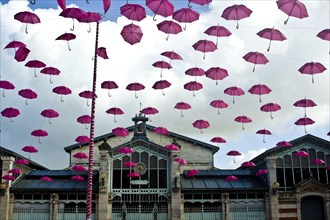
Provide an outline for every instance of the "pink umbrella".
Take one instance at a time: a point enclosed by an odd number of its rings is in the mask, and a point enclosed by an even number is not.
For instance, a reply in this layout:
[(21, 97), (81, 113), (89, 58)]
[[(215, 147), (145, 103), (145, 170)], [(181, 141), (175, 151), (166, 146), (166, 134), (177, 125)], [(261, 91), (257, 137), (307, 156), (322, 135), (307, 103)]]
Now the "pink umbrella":
[(228, 71), (225, 69), (218, 67), (212, 67), (208, 69), (205, 73), (206, 77), (207, 77), (213, 80), (216, 80), (216, 85), (218, 85), (218, 80), (222, 80), (228, 76)]
[(160, 112), (155, 108), (153, 107), (147, 107), (143, 109), (140, 111), (140, 112), (146, 115), (149, 115), (149, 121), (151, 121), (150, 116), (156, 114)]
[(45, 130), (39, 129), (32, 131), (31, 134), (33, 136), (38, 137), (38, 142), (41, 143), (41, 137), (49, 136), (48, 135), (48, 134)]
[(268, 94), (272, 91), (269, 87), (263, 84), (255, 84), (257, 85), (253, 85), (248, 91), (249, 92), (252, 94), (260, 95), (259, 96), (259, 101), (261, 104), (261, 95)]
[(29, 165), (29, 161), (25, 159), (17, 159), (15, 162), (15, 164), (25, 165)]
[(265, 64), (269, 62), (269, 61), (264, 54), (257, 52), (250, 52), (243, 56), (243, 59), (247, 60), (246, 61), (254, 64), (253, 71), (254, 73), (255, 69), (256, 64)]
[(158, 134), (164, 135), (168, 135), (168, 130), (166, 128), (162, 127), (157, 127), (153, 129), (154, 132)]
[(236, 181), (239, 179), (235, 176), (231, 175), (232, 176), (228, 176), (224, 179), (227, 181)]
[(162, 53), (161, 54), (161, 55), (166, 57), (170, 59), (170, 63), (171, 65), (171, 61), (174, 60), (183, 60), (183, 59), (178, 53), (174, 52), (174, 50), (172, 51), (166, 51)]
[(12, 41), (5, 46), (4, 49), (13, 48), (27, 47), (26, 46), (26, 44), (22, 43), (24, 42), (13, 40), (15, 41)]
[(74, 19), (77, 19), (79, 22), (79, 19), (83, 18), (88, 16), (86, 12), (81, 9), (77, 8), (73, 8), (74, 7), (70, 8), (65, 8), (59, 15), (66, 18), (72, 18), (72, 28), (69, 29), (72, 31), (74, 30)]
[(74, 165), (71, 169), (77, 172), (81, 172), (86, 171), (86, 168), (84, 166), (80, 165)]
[(3, 97), (5, 97), (5, 90), (12, 90), (16, 87), (10, 82), (5, 80), (0, 80), (0, 88), (3, 89), (2, 96)]
[(203, 52), (203, 59), (205, 59), (205, 53), (208, 52), (212, 52), (216, 50), (217, 48), (216, 43), (215, 45), (212, 41), (206, 40), (200, 40), (195, 43), (194, 43), (192, 47), (196, 50), (202, 52)]
[(281, 106), (275, 103), (266, 103), (268, 104), (263, 104), (265, 105), (261, 106), (260, 110), (266, 112), (270, 112), (270, 116), (272, 120), (273, 119), (272, 112), (275, 112), (281, 109)]
[(72, 175), (71, 180), (78, 181), (84, 181), (85, 180), (82, 176), (76, 175), (77, 176), (73, 176)]
[(62, 40), (67, 41), (67, 45), (70, 52), (71, 51), (70, 44), (69, 46), (69, 41), (72, 40), (76, 39), (76, 35), (71, 33), (65, 33), (61, 35), (56, 38), (55, 40)]
[(189, 82), (184, 85), (184, 89), (185, 89), (189, 91), (193, 91), (193, 97), (197, 96), (195, 95), (195, 91), (197, 91), (203, 88), (203, 85), (200, 83), (195, 81), (191, 81)]
[(122, 154), (131, 154), (135, 151), (131, 148), (129, 147), (122, 147), (120, 148), (116, 151)]
[(262, 134), (263, 136), (263, 143), (265, 143), (265, 135), (272, 135), (272, 134), (269, 130), (265, 129), (260, 129), (262, 130), (259, 130), (255, 133), (258, 134)]
[(186, 30), (186, 23), (191, 23), (199, 19), (199, 13), (195, 11), (190, 8), (181, 8), (173, 13), (173, 19), (179, 22), (183, 22), (185, 25), (183, 29)]
[(138, 21), (139, 21), (143, 20), (146, 16), (146, 12), (145, 8), (138, 4), (127, 4), (126, 2), (126, 4), (120, 7), (120, 13), (127, 18), (131, 20)]
[(309, 107), (313, 107), (318, 105), (314, 102), (314, 101), (310, 99), (306, 99), (306, 96), (305, 98), (300, 100), (296, 101), (293, 105), (297, 107), (303, 107), (304, 109), (305, 117), (307, 116), (306, 112), (306, 108)]
[(175, 159), (174, 157), (174, 161), (178, 162), (179, 164), (184, 165), (188, 164), (186, 160), (180, 157), (176, 157)]
[(153, 86), (151, 87), (154, 89), (158, 90), (162, 90), (162, 95), (165, 96), (165, 94), (163, 90), (166, 88), (170, 87), (171, 85), (171, 83), (166, 80), (162, 80), (155, 82)]
[(70, 89), (68, 87), (62, 86), (57, 86), (59, 87), (55, 87), (52, 91), (55, 93), (60, 95), (61, 97), (61, 102), (64, 102), (63, 95), (67, 95), (72, 93)]
[(28, 33), (27, 26), (29, 24), (33, 24), (40, 23), (40, 18), (35, 14), (31, 12), (27, 11), (22, 11), (24, 12), (20, 12), (14, 15), (14, 19), (15, 19), (21, 22), (26, 24), (25, 32), (26, 34)]
[(99, 47), (97, 50), (97, 56), (99, 56), (103, 58), (104, 59), (109, 59), (107, 53), (106, 48), (104, 47)]
[(312, 83), (314, 83), (314, 74), (319, 74), (325, 71), (326, 69), (321, 63), (317, 62), (310, 62), (306, 63), (298, 69), (301, 74), (307, 74), (312, 75)]
[(26, 99), (25, 104), (28, 105), (28, 99), (36, 99), (37, 97), (37, 93), (30, 89), (23, 89), (19, 91), (18, 94), (24, 98)]
[(153, 20), (157, 21), (156, 20), (155, 18), (156, 14), (161, 16), (166, 17), (173, 15), (174, 10), (174, 6), (173, 5), (170, 1), (166, 0), (146, 0), (146, 4), (150, 9), (150, 10), (154, 12)]
[(243, 115), (244, 116), (239, 116), (234, 119), (236, 122), (242, 123), (242, 130), (246, 129), (245, 128), (244, 125), (246, 123), (251, 123), (252, 121), (252, 119), (248, 117)]
[(255, 175), (258, 176), (268, 173), (268, 170), (266, 169), (260, 169), (262, 170), (258, 170)]
[(172, 151), (180, 151), (181, 149), (177, 146), (174, 144), (169, 144), (164, 147), (164, 148)]
[(85, 124), (85, 128), (88, 129), (88, 124), (92, 123), (91, 122), (91, 116), (89, 115), (81, 115), (83, 116), (79, 116), (77, 119), (77, 122), (83, 124)]
[(124, 114), (124, 111), (117, 107), (112, 107), (113, 108), (109, 108), (107, 111), (106, 109), (106, 113), (111, 114), (115, 115), (114, 116), (114, 122), (116, 123), (117, 121), (116, 119), (116, 115), (120, 115)]
[(62, 10), (66, 9), (66, 0), (57, 0), (58, 5), (59, 5)]
[(262, 30), (257, 33), (258, 36), (265, 39), (269, 39), (269, 43), (267, 51), (271, 50), (270, 49), (271, 43), (273, 40), (276, 41), (283, 41), (287, 39), (284, 34), (277, 29), (274, 29), (274, 27), (272, 28), (266, 28)]
[(192, 7), (191, 3), (193, 3), (197, 4), (201, 6), (203, 6), (210, 3), (211, 2), (213, 1), (211, 0), (188, 0), (189, 4), (188, 2), (188, 7), (192, 8), (190, 7)]
[(111, 5), (111, 0), (103, 0), (103, 4), (104, 12), (105, 14), (109, 9)]
[(279, 9), (288, 15), (288, 17), (284, 22), (284, 24), (287, 24), (288, 20), (289, 20), (290, 16), (302, 19), (308, 17), (308, 13), (306, 8), (305, 5), (298, 0), (277, 0), (276, 2)]
[(211, 101), (210, 105), (213, 107), (218, 109), (218, 115), (220, 115), (220, 109), (223, 108), (227, 108), (228, 106), (228, 104), (222, 100), (214, 100), (212, 101)]
[(233, 150), (229, 151), (226, 155), (231, 156), (233, 156), (233, 162), (236, 163), (235, 158), (235, 156), (239, 156), (242, 154), (240, 152), (235, 150)]
[(305, 151), (298, 151), (294, 153), (295, 156), (302, 157), (308, 157), (309, 155), (309, 153)]
[(121, 35), (126, 42), (132, 45), (133, 45), (140, 42), (142, 38), (143, 34), (141, 29), (140, 26), (136, 25), (132, 23), (133, 24), (131, 24), (124, 26), (121, 32)]
[(22, 172), (23, 171), (17, 168), (13, 168), (9, 170), (8, 173), (17, 174), (21, 174)]
[(124, 137), (129, 135), (129, 131), (126, 129), (122, 127), (116, 127), (118, 128), (114, 128), (112, 131), (112, 132), (115, 136)]
[(93, 22), (99, 22), (101, 19), (101, 17), (99, 13), (93, 12), (86, 12), (87, 16), (85, 17), (78, 18), (79, 23), (80, 22), (87, 23), (89, 24), (89, 28), (87, 31), (89, 34), (91, 31), (91, 26), (90, 24)]
[(330, 29), (325, 29), (321, 31), (317, 34), (317, 38), (318, 37), (323, 40), (330, 41)]
[(276, 146), (281, 147), (289, 147), (293, 145), (289, 142), (285, 141), (281, 141), (277, 143)]
[(256, 166), (253, 162), (249, 161), (245, 161), (247, 162), (244, 162), (240, 165), (243, 167), (255, 167)]
[(46, 67), (42, 69), (41, 70), (40, 72), (44, 74), (46, 74), (50, 76), (50, 83), (52, 84), (53, 82), (51, 78), (52, 75), (58, 75), (60, 74), (60, 70), (54, 67)]
[(53, 109), (46, 109), (42, 111), (41, 114), (43, 117), (49, 118), (49, 124), (53, 123), (51, 122), (51, 118), (54, 118), (59, 117), (59, 113)]
[(201, 68), (197, 67), (192, 67), (194, 68), (190, 68), (185, 71), (185, 74), (188, 75), (193, 76), (195, 77), (195, 81), (196, 81), (196, 77), (199, 76), (203, 76), (205, 75), (205, 71)]
[(182, 28), (181, 28), (180, 24), (176, 23), (176, 22), (168, 20), (165, 20), (158, 24), (157, 25), (158, 30), (159, 30), (167, 34), (166, 40), (170, 39), (169, 38), (169, 34), (177, 34), (181, 32), (182, 32)]
[(31, 51), (27, 48), (25, 47), (21, 47), (19, 48), (15, 51), (15, 55), (14, 57), (17, 62), (20, 62), (25, 61), (30, 52)]
[(34, 76), (37, 77), (36, 68), (41, 68), (46, 67), (46, 64), (41, 61), (35, 59), (35, 60), (28, 61), (25, 65), (25, 66), (30, 68), (34, 68)]
[(123, 165), (125, 167), (136, 167), (137, 165), (135, 162), (131, 161), (126, 161), (128, 162), (124, 162)]
[(234, 5), (227, 7), (223, 12), (221, 16), (227, 20), (235, 20), (237, 21), (236, 28), (239, 29), (239, 25), (238, 20), (240, 20), (246, 18), (250, 16), (252, 12), (252, 10), (251, 10), (244, 5), (238, 5), (234, 4)]
[(1, 111), (1, 115), (4, 117), (5, 117), (9, 118), (11, 122), (13, 122), (13, 118), (18, 116), (20, 113), (20, 111), (19, 110), (15, 108), (9, 107), (10, 108), (5, 108), (5, 109)]
[(8, 174), (3, 176), (2, 175), (2, 179), (6, 180), (11, 181), (15, 180), (15, 177), (11, 176), (13, 175)]
[(49, 176), (45, 176), (40, 178), (41, 181), (52, 182), (53, 181), (52, 178), (48, 177)]
[(137, 178), (140, 177), (140, 173), (136, 172), (131, 172), (127, 174), (127, 177), (133, 178)]
[(171, 64), (167, 63), (169, 62), (163, 61), (158, 61), (154, 63), (151, 65), (158, 68), (162, 68), (161, 69), (160, 77), (162, 77), (162, 70), (165, 69), (170, 69), (172, 68)]
[(82, 136), (78, 136), (75, 140), (76, 142), (81, 143), (89, 143), (90, 142), (90, 138), (89, 137), (85, 135), (80, 135)]
[(208, 121), (201, 119), (200, 120), (196, 120), (192, 125), (193, 125), (193, 127), (200, 129), (200, 132), (203, 133), (203, 130), (201, 129), (205, 129), (209, 127), (210, 125)]
[(315, 123), (316, 122), (311, 119), (307, 117), (302, 118), (298, 119), (295, 123), (297, 125), (303, 125), (304, 127), (305, 132), (307, 135), (306, 125), (310, 125)]
[(126, 89), (130, 91), (134, 91), (135, 93), (135, 98), (138, 98), (136, 91), (139, 91), (144, 89), (145, 87), (145, 86), (137, 82), (133, 83), (129, 83), (131, 84), (127, 85)]
[(214, 143), (218, 143), (217, 144), (218, 147), (219, 143), (226, 143), (226, 140), (224, 138), (217, 136), (218, 137), (213, 137), (210, 141)]
[(86, 153), (82, 152), (78, 152), (74, 154), (73, 157), (79, 159), (87, 159), (88, 157), (88, 155)]
[[(81, 92), (78, 94), (78, 95), (83, 98), (86, 98), (87, 100), (87, 106), (88, 106), (90, 105), (88, 100), (93, 98), (94, 95), (92, 91), (86, 90)], [(95, 98), (97, 98), (97, 96), (95, 93)]]
[(318, 165), (325, 164), (325, 161), (321, 159), (315, 159), (310, 162), (313, 164)]
[(185, 116), (183, 114), (183, 110), (187, 110), (192, 108), (191, 107), (188, 103), (183, 102), (179, 102), (173, 107), (180, 110), (181, 112), (181, 117)]
[(216, 36), (216, 46), (218, 46), (218, 38), (221, 37), (227, 37), (231, 35), (232, 33), (226, 28), (222, 26), (219, 26), (219, 24), (216, 26), (211, 26), (205, 31), (203, 32), (206, 34), (210, 36)]
[(233, 105), (235, 102), (235, 96), (241, 96), (245, 94), (243, 90), (241, 88), (234, 86), (233, 87), (229, 87), (224, 90), (224, 93), (229, 95), (233, 96)]
[(26, 146), (21, 149), (21, 150), (28, 153), (28, 157), (30, 160), (30, 153), (37, 153), (38, 151), (38, 149), (33, 146)]
[(199, 170), (195, 169), (191, 169), (193, 170), (188, 170), (185, 174), (186, 177), (192, 177), (199, 173)]
[(117, 89), (118, 87), (118, 85), (113, 81), (104, 81), (103, 83), (102, 81), (101, 88), (106, 89), (108, 89), (108, 96), (111, 97), (110, 90), (113, 89)]

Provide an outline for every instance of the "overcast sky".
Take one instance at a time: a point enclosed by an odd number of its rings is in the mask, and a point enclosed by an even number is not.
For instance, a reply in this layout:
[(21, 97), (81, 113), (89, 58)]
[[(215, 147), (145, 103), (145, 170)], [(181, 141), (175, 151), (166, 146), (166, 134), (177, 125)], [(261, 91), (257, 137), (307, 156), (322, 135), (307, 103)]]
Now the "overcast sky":
[[(220, 168), (235, 168), (242, 162), (250, 159), (284, 140), (289, 141), (305, 135), (303, 126), (298, 126), (293, 123), (304, 115), (304, 109), (295, 107), (293, 103), (305, 97), (314, 101), (318, 106), (307, 109), (307, 116), (316, 122), (312, 125), (307, 126), (307, 133), (329, 140), (327, 134), (330, 130), (329, 89), (329, 41), (322, 40), (316, 36), (320, 31), (329, 28), (329, 1), (303, 1), (310, 17), (302, 19), (291, 17), (285, 26), (284, 21), (288, 16), (278, 8), (275, 1), (262, 1), (214, 1), (208, 6), (201, 7), (193, 6), (200, 14), (200, 20), (187, 25), (187, 30), (166, 39), (166, 34), (158, 30), (156, 25), (166, 19), (157, 15), (157, 21), (152, 20), (152, 14), (143, 1), (133, 1), (129, 3), (141, 3), (146, 9), (149, 15), (142, 21), (133, 23), (141, 27), (143, 34), (141, 42), (132, 46), (124, 41), (120, 34), (122, 27), (132, 22), (120, 15), (119, 8), (125, 1), (114, 1), (111, 7), (100, 24), (99, 46), (107, 49), (109, 59), (98, 58), (96, 117), (96, 136), (108, 133), (115, 127), (127, 127), (133, 125), (131, 118), (143, 107), (156, 107), (160, 113), (151, 116), (151, 125), (164, 127), (171, 131), (209, 143), (212, 137), (221, 136), (227, 140), (227, 144), (221, 144), (219, 152), (215, 156), (215, 165)], [(70, 31), (73, 20), (59, 16), (61, 9), (54, 4), (42, 4), (40, 0), (31, 8), (27, 0), (1, 2), (1, 80), (8, 80), (16, 86), (15, 90), (6, 91), (6, 97), (1, 97), (1, 111), (8, 107), (18, 108), (21, 113), (12, 123), (8, 118), (1, 117), (1, 128), (0, 145), (23, 155), (28, 155), (20, 149), (28, 144), (38, 148), (39, 152), (31, 157), (34, 161), (52, 169), (60, 169), (68, 166), (68, 155), (63, 151), (64, 147), (75, 143), (75, 138), (80, 135), (90, 135), (83, 125), (76, 122), (77, 117), (90, 113), (90, 108), (86, 104), (86, 100), (78, 96), (80, 92), (92, 89), (93, 62), (95, 39), (95, 24), (92, 24), (92, 33), (87, 32), (88, 24), (75, 22), (75, 31)], [(191, 67), (199, 67), (206, 70), (212, 67), (220, 67), (228, 70), (229, 76), (217, 84), (205, 76), (197, 77), (197, 81), (203, 84), (203, 89), (195, 92), (196, 96), (183, 88), (184, 84), (196, 78), (184, 74)], [(219, 38), (218, 50), (206, 54), (205, 60), (202, 53), (193, 49), (192, 45), (199, 40), (206, 39), (216, 41), (215, 37), (204, 34), (205, 29), (218, 24), (232, 31), (232, 36)], [(223, 19), (221, 15), (225, 8), (236, 3), (245, 5), (253, 11), (250, 17), (239, 21), (239, 29), (236, 29), (236, 22)], [(34, 70), (24, 66), (26, 62), (37, 58), (50, 66), (58, 68), (62, 73), (52, 78), (54, 82), (50, 84), (48, 76), (38, 73), (37, 79), (33, 75)], [(13, 40), (23, 41), (31, 51), (27, 59), (18, 63), (14, 58), (14, 49), (2, 49)], [(267, 49), (269, 41), (259, 37), (256, 33), (263, 29), (274, 27), (279, 30), (287, 37), (286, 41), (273, 41), (269, 53)], [(14, 19), (14, 15), (22, 10), (36, 13), (41, 18), (41, 23), (28, 26), (29, 34), (24, 33), (25, 25)], [(169, 61), (160, 53), (173, 50), (183, 56), (183, 61), (172, 61), (173, 69), (164, 69), (160, 78), (161, 69), (151, 66), (155, 61)], [(297, 70), (304, 64), (312, 61), (322, 63), (328, 70), (314, 76), (315, 84), (310, 75), (303, 75)], [(249, 52), (257, 51), (264, 54), (270, 62), (265, 65), (258, 65), (253, 73), (253, 64), (245, 61), (242, 57)], [(261, 104), (257, 95), (253, 95), (248, 92), (249, 88), (258, 83), (266, 85), (273, 90), (268, 95), (263, 95)], [(222, 91), (231, 86), (239, 86), (245, 91), (245, 95), (236, 98), (236, 103), (232, 104), (232, 97), (227, 95)], [(18, 95), (18, 90), (29, 88), (37, 92), (38, 97), (25, 106), (25, 99)], [(280, 111), (273, 113), (274, 119), (270, 119), (269, 113), (260, 111), (260, 107), (269, 102), (277, 103), (283, 107)], [(72, 90), (72, 94), (64, 97), (64, 102), (60, 102), (60, 96), (53, 93), (52, 88), (63, 84)], [(54, 119), (51, 125), (41, 114), (41, 110), (52, 108), (60, 113), (60, 117)], [(102, 1), (96, 1), (88, 5), (83, 1), (78, 5), (85, 10), (101, 12)], [(124, 89), (131, 82), (139, 82), (145, 85), (145, 89), (138, 92), (138, 98), (134, 98), (134, 92)], [(159, 80), (168, 80), (172, 85), (164, 91), (166, 95), (162, 95), (161, 91), (152, 89), (152, 85)], [(210, 106), (210, 102), (216, 99), (223, 99), (229, 106), (218, 115), (216, 109)], [(106, 80), (115, 81), (120, 88), (111, 90), (112, 97), (108, 97), (108, 91), (100, 88), (101, 83)], [(71, 32), (77, 36), (75, 40), (70, 41), (71, 51), (68, 50), (66, 42), (55, 40), (59, 35)], [(191, 125), (197, 119), (208, 120), (211, 126), (202, 133)], [(117, 117), (118, 122), (114, 123), (113, 116), (104, 112), (111, 107), (120, 107), (126, 114)], [(45, 129), (49, 134), (40, 144), (30, 133), (36, 129)], [(185, 117), (180, 117), (180, 111), (174, 108), (175, 104), (181, 101), (189, 103), (192, 108), (183, 112)], [(233, 120), (239, 115), (246, 115), (252, 119), (252, 123), (246, 124), (243, 131), (241, 124)], [(244, 156), (238, 157), (236, 165), (225, 153), (234, 149), (241, 151)], [(272, 132), (263, 144), (262, 137), (256, 131), (266, 128)], [(187, 5), (173, 1), (176, 10)]]

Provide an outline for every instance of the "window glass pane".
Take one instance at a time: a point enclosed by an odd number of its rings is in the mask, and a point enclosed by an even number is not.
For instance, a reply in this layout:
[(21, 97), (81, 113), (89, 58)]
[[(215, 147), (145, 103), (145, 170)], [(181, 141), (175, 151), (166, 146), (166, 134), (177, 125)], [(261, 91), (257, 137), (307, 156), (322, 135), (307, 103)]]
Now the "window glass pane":
[(167, 188), (167, 170), (159, 170), (159, 188)]
[(141, 162), (145, 164), (147, 167), (148, 165), (148, 158), (149, 156), (147, 152), (142, 152), (141, 155)]
[(150, 168), (152, 169), (156, 169), (157, 167), (157, 161), (158, 161), (156, 156), (150, 156)]
[(165, 169), (167, 168), (166, 163), (167, 162), (163, 159), (160, 159), (159, 162), (159, 167)]

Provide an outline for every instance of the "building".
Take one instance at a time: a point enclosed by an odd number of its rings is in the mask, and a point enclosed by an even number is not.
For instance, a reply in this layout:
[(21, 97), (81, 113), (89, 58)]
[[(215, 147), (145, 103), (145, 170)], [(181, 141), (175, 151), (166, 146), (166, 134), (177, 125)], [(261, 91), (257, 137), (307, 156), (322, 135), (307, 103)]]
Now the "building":
[[(129, 136), (119, 137), (111, 133), (95, 138), (93, 189), (93, 219), (138, 219), (145, 220), (152, 219), (181, 220), (185, 219), (224, 220), (263, 220), (267, 219), (276, 220), (319, 220), (330, 219), (330, 190), (329, 183), (330, 179), (327, 169), (330, 164), (330, 142), (311, 135), (307, 135), (291, 141), (292, 147), (273, 147), (250, 161), (257, 165), (253, 167), (240, 167), (235, 170), (224, 170), (214, 167), (214, 154), (220, 149), (216, 146), (212, 145), (171, 132), (167, 135), (159, 135), (153, 131), (154, 127), (147, 124), (148, 118), (140, 114), (133, 118), (134, 125), (128, 128)], [(6, 220), (41, 219), (62, 220), (79, 219), (85, 219), (86, 201), (86, 181), (75, 181), (70, 178), (78, 175), (87, 178), (87, 172), (79, 172), (69, 169), (75, 165), (81, 165), (87, 167), (88, 160), (74, 157), (78, 152), (88, 153), (89, 144), (75, 144), (64, 148), (66, 152), (70, 154), (70, 168), (66, 170), (54, 170), (36, 169), (19, 176), (6, 191), (5, 195), (1, 199), (7, 199)], [(117, 151), (126, 146), (135, 151), (130, 154), (122, 154)], [(180, 148), (178, 150), (169, 150), (163, 147), (172, 143)], [(195, 169), (199, 170), (198, 174), (188, 177), (188, 172)], [(177, 158), (184, 158), (188, 163), (183, 165), (177, 162)], [(52, 182), (38, 180), (43, 176), (52, 178)], [(239, 178), (235, 181), (229, 181), (225, 179), (230, 175)], [(295, 156), (299, 151), (305, 151), (309, 156)], [(126, 177), (131, 172), (139, 173), (139, 177)], [(259, 170), (268, 170), (263, 175), (256, 175)], [(130, 161), (134, 162), (136, 166), (124, 166)], [(8, 170), (3, 169), (3, 175)]]

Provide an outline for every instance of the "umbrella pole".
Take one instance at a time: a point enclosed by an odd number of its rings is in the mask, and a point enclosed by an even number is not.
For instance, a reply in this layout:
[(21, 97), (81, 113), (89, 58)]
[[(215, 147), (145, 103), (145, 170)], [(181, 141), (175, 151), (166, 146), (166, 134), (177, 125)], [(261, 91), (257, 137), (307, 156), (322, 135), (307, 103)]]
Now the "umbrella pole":
[(26, 23), (25, 33), (28, 34), (27, 24)]
[(271, 40), (270, 39), (267, 51), (268, 53), (270, 50), (271, 44)]

